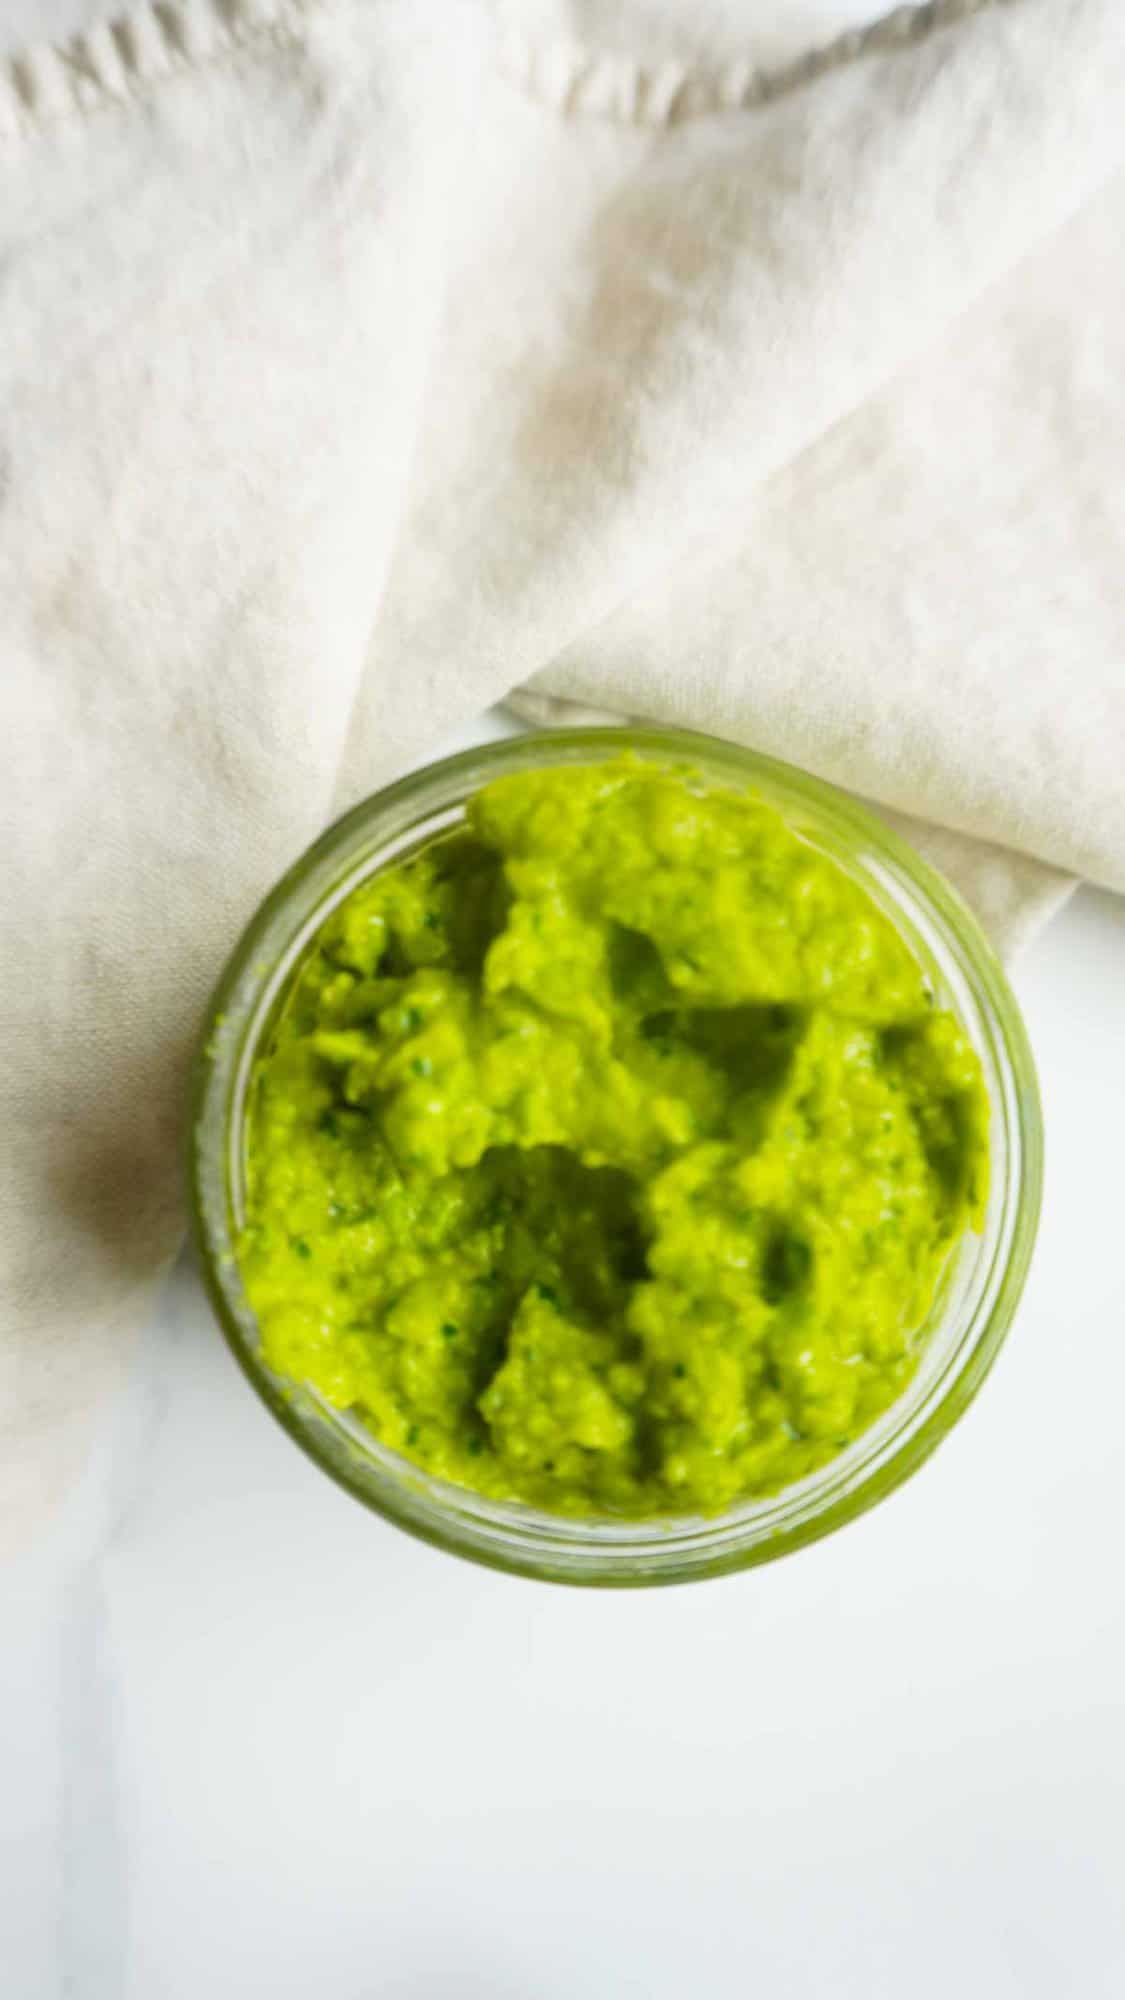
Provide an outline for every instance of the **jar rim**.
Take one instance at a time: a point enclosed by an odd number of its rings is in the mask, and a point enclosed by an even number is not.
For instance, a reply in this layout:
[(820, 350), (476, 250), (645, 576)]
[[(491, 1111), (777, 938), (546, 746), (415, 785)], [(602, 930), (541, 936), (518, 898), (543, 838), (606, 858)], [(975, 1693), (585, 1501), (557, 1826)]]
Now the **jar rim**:
[[(997, 1355), (1023, 1290), (1037, 1229), (1042, 1183), (1042, 1117), (1035, 1067), (1024, 1024), (1005, 972), (973, 913), (949, 883), (867, 807), (816, 777), (741, 746), (678, 729), (591, 726), (531, 732), (479, 746), (414, 771), (351, 808), (306, 848), (261, 902), (232, 952), (208, 1006), (192, 1076), (189, 1128), (189, 1195), (194, 1238), (212, 1308), (238, 1363), (273, 1415), (322, 1470), (374, 1511), (432, 1544), (498, 1568), (547, 1580), (614, 1586), (664, 1583), (720, 1574), (778, 1557), (845, 1524), (882, 1498), (920, 1466), (969, 1405)], [(503, 772), (601, 761), (628, 751), (645, 761), (690, 768), (706, 785), (752, 788), (780, 811), (789, 825), (857, 879), (909, 941), (947, 1007), (951, 1005), (981, 1058), (990, 1106), (991, 1185), (983, 1228), (955, 1250), (924, 1331), (920, 1368), (900, 1398), (829, 1464), (771, 1496), (740, 1503), (718, 1515), (624, 1519), (562, 1515), (489, 1498), (435, 1477), (379, 1443), (357, 1420), (331, 1408), (307, 1386), (287, 1382), (269, 1368), (258, 1349), (256, 1324), (242, 1288), (235, 1248), (244, 1156), (246, 1086), (263, 1032), (307, 945), (331, 909), (365, 879), (457, 825), (468, 797)]]

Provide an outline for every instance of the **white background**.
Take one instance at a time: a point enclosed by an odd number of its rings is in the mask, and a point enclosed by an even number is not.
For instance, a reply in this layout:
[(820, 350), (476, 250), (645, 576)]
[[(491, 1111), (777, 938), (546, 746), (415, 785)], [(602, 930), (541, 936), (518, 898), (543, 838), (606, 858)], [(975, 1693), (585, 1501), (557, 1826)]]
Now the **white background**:
[(94, 1465), (44, 1543), (0, 1577), (0, 1994), (10, 2000), (517, 2000), (742, 2000), (761, 1988), (775, 2000), (1118, 1999), (1125, 1990), (1125, 1451), (1125, 1171), (1125, 903), (1083, 890), (1030, 952), (1015, 976), (1040, 1064), (1048, 1131), (1047, 1192), (1039, 1248), (1024, 1306), (982, 1397), (926, 1469), (876, 1511), (813, 1549), (743, 1577), (640, 1594), (587, 1594), (496, 1576), (414, 1543), (336, 1490), (277, 1429), (237, 1373), (186, 1264), (174, 1274), (104, 1424)]

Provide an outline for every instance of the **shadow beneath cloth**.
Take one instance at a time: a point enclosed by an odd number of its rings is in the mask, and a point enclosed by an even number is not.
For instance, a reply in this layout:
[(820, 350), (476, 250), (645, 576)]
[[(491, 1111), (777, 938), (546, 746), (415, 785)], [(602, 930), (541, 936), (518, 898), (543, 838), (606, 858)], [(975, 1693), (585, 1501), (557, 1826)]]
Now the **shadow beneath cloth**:
[(175, 1049), (122, 1057), (102, 1072), (96, 1105), (54, 1119), (44, 1169), (46, 1198), (70, 1267), (65, 1274), (76, 1288), (95, 1279), (100, 1288), (116, 1280), (127, 1287), (158, 1278), (174, 1257), (187, 1232), (186, 1169), (187, 1100), (192, 1040), (184, 1036)]

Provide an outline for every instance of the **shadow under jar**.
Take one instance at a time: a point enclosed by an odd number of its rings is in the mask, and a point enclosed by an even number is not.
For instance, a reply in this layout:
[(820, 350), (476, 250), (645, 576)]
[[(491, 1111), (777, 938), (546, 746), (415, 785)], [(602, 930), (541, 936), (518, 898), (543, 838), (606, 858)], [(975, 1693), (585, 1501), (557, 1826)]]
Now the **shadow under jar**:
[[(878, 820), (839, 792), (791, 767), (706, 737), (670, 730), (588, 728), (529, 735), (477, 749), (419, 771), (364, 802), (327, 830), (264, 901), (238, 944), (212, 1000), (196, 1066), (191, 1119), (191, 1193), (196, 1240), (208, 1291), (223, 1331), (250, 1381), (288, 1434), (336, 1481), (376, 1512), (436, 1545), (495, 1567), (543, 1579), (603, 1586), (669, 1583), (733, 1571), (786, 1553), (846, 1523), (900, 1483), (927, 1457), (970, 1402), (998, 1351), (1022, 1291), (1037, 1227), (1041, 1181), (1041, 1119), (1034, 1067), (1020, 1014), (1001, 966), (975, 920), (951, 887)], [(789, 830), (861, 886), (907, 944), (941, 1009), (950, 1011), (977, 1054), (988, 1104), (989, 1190), (979, 1230), (966, 1230), (951, 1252), (927, 1318), (915, 1337), (920, 1359), (897, 1400), (829, 1461), (777, 1492), (739, 1502), (714, 1515), (662, 1513), (646, 1519), (564, 1514), (486, 1495), (430, 1473), (379, 1441), (353, 1411), (335, 1408), (313, 1387), (269, 1367), (237, 1256), (247, 1200), (247, 1137), (252, 1076), (310, 946), (333, 911), (374, 875), (409, 859), (462, 824), (467, 800), (498, 777), (562, 767), (591, 767), (626, 754), (643, 764), (685, 772), (702, 788), (753, 794), (781, 816)]]

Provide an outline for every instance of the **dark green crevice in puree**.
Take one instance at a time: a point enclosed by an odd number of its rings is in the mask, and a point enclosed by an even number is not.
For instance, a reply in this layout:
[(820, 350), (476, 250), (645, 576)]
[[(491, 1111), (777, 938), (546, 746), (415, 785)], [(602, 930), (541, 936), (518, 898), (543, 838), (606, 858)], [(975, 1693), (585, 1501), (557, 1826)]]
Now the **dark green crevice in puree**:
[(373, 879), (341, 904), (308, 950), (256, 1070), (250, 1108), (248, 1214), (238, 1253), (270, 1365), (358, 1415), (382, 1441), (433, 1471), (481, 1491), (571, 1514), (709, 1512), (782, 1487), (836, 1455), (903, 1391), (918, 1361), (919, 1334), (953, 1245), (980, 1217), (987, 1180), (987, 1108), (976, 1056), (953, 1017), (937, 1008), (909, 948), (864, 892), (752, 795), (701, 791), (680, 774), (627, 760), (500, 779), (471, 800), (466, 827)]

